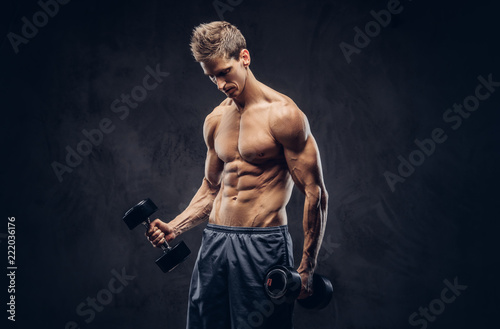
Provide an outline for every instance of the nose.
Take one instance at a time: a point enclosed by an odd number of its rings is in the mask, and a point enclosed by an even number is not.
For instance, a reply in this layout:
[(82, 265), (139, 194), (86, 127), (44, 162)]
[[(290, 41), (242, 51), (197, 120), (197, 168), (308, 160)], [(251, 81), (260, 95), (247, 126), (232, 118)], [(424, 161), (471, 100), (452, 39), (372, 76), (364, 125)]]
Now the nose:
[(220, 91), (223, 91), (226, 83), (224, 79), (221, 77), (217, 77), (217, 86)]

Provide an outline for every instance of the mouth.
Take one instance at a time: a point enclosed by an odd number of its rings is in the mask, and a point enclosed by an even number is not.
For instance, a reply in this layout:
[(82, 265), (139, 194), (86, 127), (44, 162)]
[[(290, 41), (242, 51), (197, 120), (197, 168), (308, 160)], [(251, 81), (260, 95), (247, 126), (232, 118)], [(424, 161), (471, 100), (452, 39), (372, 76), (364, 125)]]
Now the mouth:
[(235, 87), (231, 87), (223, 92), (227, 95), (228, 95), (234, 92), (236, 89)]

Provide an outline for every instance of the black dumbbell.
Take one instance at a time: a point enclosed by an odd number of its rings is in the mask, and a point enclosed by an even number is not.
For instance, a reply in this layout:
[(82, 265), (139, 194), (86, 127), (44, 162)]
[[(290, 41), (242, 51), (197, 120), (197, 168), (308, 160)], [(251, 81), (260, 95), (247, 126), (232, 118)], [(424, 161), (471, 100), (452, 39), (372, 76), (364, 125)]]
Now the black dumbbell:
[[(301, 289), (301, 278), (298, 272), (294, 268), (278, 265), (272, 267), (267, 273), (264, 283), (264, 287), (267, 294), (270, 298), (275, 299), (283, 298), (288, 302), (292, 302), (299, 296)], [(321, 309), (327, 306), (331, 300), (333, 295), (333, 288), (330, 280), (325, 277), (318, 274), (314, 273), (313, 278), (313, 294), (305, 299), (297, 299), (297, 302), (303, 307), (307, 309)]]
[(301, 290), (301, 278), (298, 272), (292, 268), (279, 265), (272, 267), (267, 273), (264, 283), (265, 290), (268, 296), (273, 299), (279, 299), (284, 298), (286, 302), (290, 303), (295, 301), (299, 295)]
[[(163, 272), (169, 272), (172, 270), (185, 260), (191, 252), (190, 250), (183, 241), (180, 242), (173, 247), (170, 247), (166, 240), (161, 247), (164, 253), (161, 257), (156, 260), (156, 264), (160, 267)], [(150, 223), (149, 217), (159, 208), (149, 198), (143, 200), (126, 212), (123, 218), (123, 220), (127, 225), (130, 230), (131, 230), (141, 224), (145, 226), (147, 231), (149, 229)]]

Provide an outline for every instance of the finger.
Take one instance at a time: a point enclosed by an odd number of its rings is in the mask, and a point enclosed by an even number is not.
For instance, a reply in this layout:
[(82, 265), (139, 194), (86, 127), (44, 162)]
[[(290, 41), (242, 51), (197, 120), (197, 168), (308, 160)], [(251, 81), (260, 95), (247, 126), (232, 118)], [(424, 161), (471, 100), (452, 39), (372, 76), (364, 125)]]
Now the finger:
[(154, 228), (153, 232), (151, 236), (155, 238), (159, 236), (159, 235), (163, 233), (163, 231), (162, 230), (158, 228)]
[(146, 232), (147, 237), (148, 236), (151, 236), (155, 231), (157, 228), (153, 226), (150, 226)]
[(160, 244), (160, 242), (163, 238), (164, 240), (164, 235), (162, 232), (154, 241), (155, 244)]
[(148, 235), (148, 239), (152, 242), (154, 242), (162, 232), (159, 230), (155, 230), (154, 232)]
[(150, 222), (149, 227), (154, 230), (158, 229), (159, 227), (163, 222), (161, 220), (157, 219), (153, 220), (155, 221)]
[(160, 231), (155, 231), (151, 236), (151, 238), (152, 240), (156, 240), (161, 233), (162, 235), (162, 232)]
[(303, 299), (307, 297), (307, 294), (306, 294), (304, 289), (302, 289), (298, 297), (296, 298), (299, 299)]
[(312, 295), (313, 294), (309, 291), (303, 288), (300, 293), (298, 297), (298, 299), (304, 299)]
[(152, 238), (151, 236), (150, 241), (153, 245), (153, 246), (158, 247), (159, 247), (160, 243), (160, 241), (162, 238), (163, 237)]

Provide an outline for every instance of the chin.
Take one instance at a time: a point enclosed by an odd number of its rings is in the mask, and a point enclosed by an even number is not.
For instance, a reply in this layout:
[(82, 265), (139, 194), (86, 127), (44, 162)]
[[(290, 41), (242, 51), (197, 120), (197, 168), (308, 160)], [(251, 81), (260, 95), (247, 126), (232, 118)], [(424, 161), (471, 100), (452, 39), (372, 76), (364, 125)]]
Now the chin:
[(238, 88), (234, 91), (236, 92), (233, 92), (232, 96), (233, 98), (239, 96), (241, 93), (239, 89)]
[(236, 90), (236, 91), (232, 93), (229, 95), (227, 95), (227, 97), (232, 99), (236, 98), (239, 94), (238, 90)]

